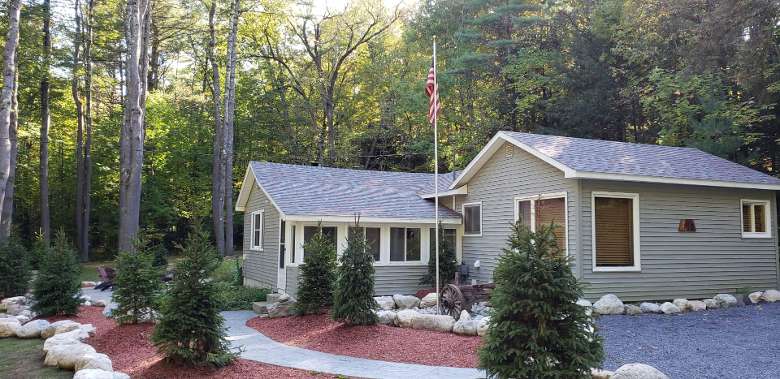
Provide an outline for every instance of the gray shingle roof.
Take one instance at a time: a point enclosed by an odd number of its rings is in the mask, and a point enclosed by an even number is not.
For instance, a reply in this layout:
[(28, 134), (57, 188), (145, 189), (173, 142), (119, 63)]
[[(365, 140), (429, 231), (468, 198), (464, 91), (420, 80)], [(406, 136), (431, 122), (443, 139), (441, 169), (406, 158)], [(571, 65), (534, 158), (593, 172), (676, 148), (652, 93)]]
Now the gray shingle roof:
[[(433, 188), (433, 174), (362, 170), (296, 165), (253, 161), (250, 166), (259, 183), (286, 215), (313, 216), (330, 216), (351, 217), (358, 213), (364, 218), (434, 219), (435, 210), (433, 201), (422, 199), (418, 194)], [(460, 218), (460, 214), (440, 205), (440, 218)], [(446, 189), (455, 177), (450, 174), (440, 174), (440, 188)]]
[(533, 148), (545, 155), (579, 172), (646, 176), (664, 178), (729, 182), (762, 185), (780, 185), (780, 179), (765, 174), (725, 159), (692, 148), (618, 142), (515, 132), (503, 132), (508, 137)]

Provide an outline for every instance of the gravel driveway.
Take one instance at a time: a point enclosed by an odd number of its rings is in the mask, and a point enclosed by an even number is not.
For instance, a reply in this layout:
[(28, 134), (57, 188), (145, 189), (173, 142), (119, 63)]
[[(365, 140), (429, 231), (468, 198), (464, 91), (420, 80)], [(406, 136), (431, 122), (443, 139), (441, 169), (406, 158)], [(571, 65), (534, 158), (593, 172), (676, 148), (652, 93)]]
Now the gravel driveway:
[(776, 378), (780, 376), (780, 303), (696, 312), (679, 315), (602, 316), (597, 321), (599, 333), (605, 339), (605, 354), (604, 369), (613, 370), (626, 363), (638, 362), (654, 366), (673, 378)]

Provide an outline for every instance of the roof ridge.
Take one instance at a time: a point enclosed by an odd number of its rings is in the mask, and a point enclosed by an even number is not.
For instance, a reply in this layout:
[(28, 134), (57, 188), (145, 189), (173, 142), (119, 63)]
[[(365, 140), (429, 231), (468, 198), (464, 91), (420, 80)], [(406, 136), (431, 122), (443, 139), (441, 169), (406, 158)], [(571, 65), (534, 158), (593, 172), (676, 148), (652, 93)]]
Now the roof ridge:
[(674, 149), (683, 149), (694, 150), (713, 155), (695, 147), (689, 146), (672, 146), (659, 144), (619, 141), (612, 140), (591, 138), (567, 136), (524, 132), (512, 131), (501, 131), (501, 133), (506, 133), (511, 135), (516, 134), (544, 137), (558, 138), (571, 139), (583, 141), (593, 141), (597, 142), (618, 144), (639, 146), (660, 147)]

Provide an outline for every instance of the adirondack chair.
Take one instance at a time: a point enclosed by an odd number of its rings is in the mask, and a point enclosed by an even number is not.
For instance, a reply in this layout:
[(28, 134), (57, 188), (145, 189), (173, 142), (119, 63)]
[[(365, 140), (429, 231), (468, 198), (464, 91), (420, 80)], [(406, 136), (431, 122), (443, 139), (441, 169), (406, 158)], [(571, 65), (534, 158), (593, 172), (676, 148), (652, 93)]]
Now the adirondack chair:
[(115, 277), (116, 272), (113, 268), (105, 266), (100, 266), (96, 268), (102, 283), (95, 287), (95, 289), (99, 289), (104, 292), (105, 290), (113, 287), (113, 281)]

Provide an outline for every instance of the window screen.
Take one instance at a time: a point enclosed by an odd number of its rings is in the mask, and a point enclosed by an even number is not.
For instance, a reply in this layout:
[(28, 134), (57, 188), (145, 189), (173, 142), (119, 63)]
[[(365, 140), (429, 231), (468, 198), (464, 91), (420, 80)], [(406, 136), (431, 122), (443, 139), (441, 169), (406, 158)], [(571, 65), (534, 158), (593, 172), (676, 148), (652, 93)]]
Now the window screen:
[(634, 266), (633, 227), (633, 199), (623, 198), (595, 197), (595, 228), (596, 250), (596, 266)]

